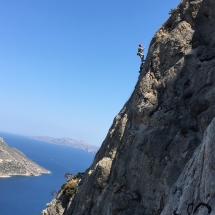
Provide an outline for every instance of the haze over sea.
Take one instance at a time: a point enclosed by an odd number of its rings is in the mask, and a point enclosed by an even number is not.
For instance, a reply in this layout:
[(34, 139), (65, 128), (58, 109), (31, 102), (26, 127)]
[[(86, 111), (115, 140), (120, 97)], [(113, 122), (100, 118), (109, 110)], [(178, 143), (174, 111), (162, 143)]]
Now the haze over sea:
[(42, 175), (38, 177), (30, 176), (31, 177), (21, 176), (13, 176), (9, 178), (0, 178), (0, 215), (40, 215), (41, 211), (46, 208), (46, 204), (52, 200), (51, 192), (54, 190), (59, 190), (61, 186), (66, 180), (63, 175), (67, 172), (74, 174), (78, 172), (84, 172), (91, 164), (95, 154), (85, 152), (84, 150), (76, 149), (70, 147), (55, 145), (40, 141), (30, 139), (29, 137), (0, 132), (0, 135), (9, 146), (16, 148), (23, 152), (26, 156), (43, 167), (51, 171), (51, 174), (46, 175)]

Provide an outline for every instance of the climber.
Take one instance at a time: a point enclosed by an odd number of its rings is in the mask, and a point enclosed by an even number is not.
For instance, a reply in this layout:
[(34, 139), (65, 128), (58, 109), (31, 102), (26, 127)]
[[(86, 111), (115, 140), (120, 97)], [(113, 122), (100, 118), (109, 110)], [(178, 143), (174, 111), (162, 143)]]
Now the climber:
[(141, 59), (141, 61), (139, 73), (141, 73), (142, 70), (144, 65), (145, 59), (144, 61), (144, 56), (142, 52), (143, 52), (145, 48), (141, 46), (143, 45), (141, 44), (139, 44), (138, 51), (137, 55), (139, 55)]
[(139, 44), (138, 51), (137, 55), (139, 55), (141, 59), (142, 64), (145, 60), (144, 61), (144, 56), (142, 52), (143, 52), (145, 48), (141, 46), (143, 45), (141, 44)]

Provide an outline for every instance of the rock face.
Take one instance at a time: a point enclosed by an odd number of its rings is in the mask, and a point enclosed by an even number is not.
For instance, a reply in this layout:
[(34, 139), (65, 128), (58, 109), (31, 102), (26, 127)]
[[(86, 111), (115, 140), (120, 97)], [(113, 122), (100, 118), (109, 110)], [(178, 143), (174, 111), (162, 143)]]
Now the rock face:
[[(115, 118), (106, 138), (96, 156), (93, 163), (85, 173), (74, 196), (66, 205), (62, 203), (63, 194), (59, 193), (53, 205), (46, 209), (45, 214), (52, 215), (56, 214), (71, 215), (176, 215), (205, 215), (209, 214), (215, 215), (215, 106), (215, 0), (183, 0), (168, 19), (156, 33), (151, 42), (147, 58), (143, 69), (133, 93), (120, 112)], [(64, 213), (57, 212), (56, 207), (64, 208)]]
[(31, 176), (29, 175), (37, 176), (41, 174), (46, 174), (50, 173), (50, 172), (29, 159), (21, 152), (18, 150), (14, 148), (9, 147), (3, 140), (3, 138), (0, 138), (0, 177), (8, 177), (12, 175), (20, 175)]

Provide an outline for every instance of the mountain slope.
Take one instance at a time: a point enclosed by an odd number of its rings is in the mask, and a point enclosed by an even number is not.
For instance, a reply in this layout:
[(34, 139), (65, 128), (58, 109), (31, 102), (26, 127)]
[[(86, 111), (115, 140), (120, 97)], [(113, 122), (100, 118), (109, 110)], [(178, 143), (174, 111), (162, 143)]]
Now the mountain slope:
[(98, 151), (99, 147), (95, 146), (89, 144), (84, 141), (79, 141), (68, 137), (56, 138), (45, 136), (32, 136), (31, 139), (33, 139), (46, 142), (49, 143), (60, 145), (68, 146), (74, 148), (78, 148), (86, 151), (92, 153), (96, 153)]
[(49, 174), (50, 172), (29, 159), (21, 152), (18, 150), (14, 148), (9, 147), (3, 140), (3, 138), (0, 138), (0, 177), (8, 177), (12, 175), (23, 175), (28, 176), (32, 175), (37, 176), (41, 174)]
[[(146, 62), (133, 93), (120, 112), (115, 118), (106, 138), (96, 156), (93, 163), (86, 172), (80, 183), (76, 195), (67, 203), (62, 200), (64, 196), (61, 191), (54, 201), (42, 214), (87, 215), (152, 215), (193, 214), (197, 215), (209, 213), (215, 215), (215, 189), (213, 180), (214, 176), (214, 145), (215, 87), (215, 0), (183, 0), (176, 9), (172, 11), (172, 15), (161, 27), (156, 33), (151, 42)], [(57, 212), (61, 208), (64, 213)]]

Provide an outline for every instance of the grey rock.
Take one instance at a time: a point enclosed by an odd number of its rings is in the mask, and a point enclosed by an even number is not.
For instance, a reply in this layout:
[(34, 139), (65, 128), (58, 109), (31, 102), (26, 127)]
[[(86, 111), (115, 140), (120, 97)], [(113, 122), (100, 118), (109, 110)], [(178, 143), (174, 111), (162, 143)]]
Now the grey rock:
[[(165, 215), (208, 214), (215, 215), (215, 188), (214, 184), (215, 158), (214, 144), (215, 140), (215, 30), (215, 0), (182, 0), (176, 11), (161, 27), (155, 34), (151, 42), (145, 64), (134, 90), (131, 96), (115, 119), (100, 149), (97, 153), (93, 163), (86, 171), (79, 185), (77, 193), (64, 208), (63, 215)], [(58, 199), (63, 195), (59, 194)]]
[(195, 151), (192, 157), (188, 162), (182, 173), (174, 185), (171, 189), (164, 208), (161, 215), (171, 215), (173, 210), (178, 214), (186, 214), (189, 212), (190, 214), (194, 213), (198, 215), (207, 214), (215, 214), (215, 161), (215, 146), (214, 142), (215, 138), (215, 117), (205, 131), (202, 143)]

